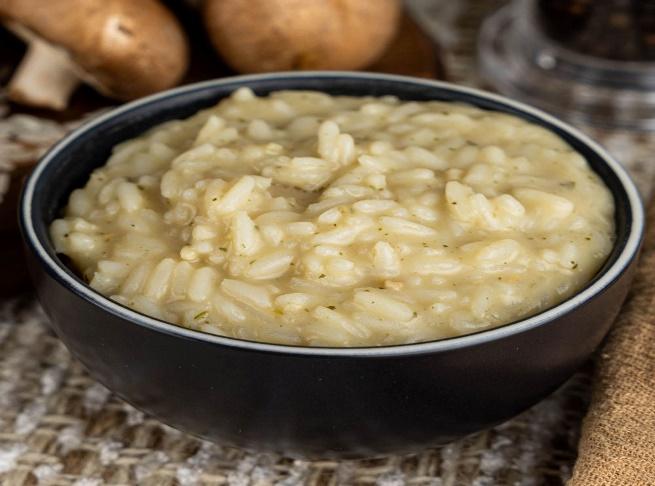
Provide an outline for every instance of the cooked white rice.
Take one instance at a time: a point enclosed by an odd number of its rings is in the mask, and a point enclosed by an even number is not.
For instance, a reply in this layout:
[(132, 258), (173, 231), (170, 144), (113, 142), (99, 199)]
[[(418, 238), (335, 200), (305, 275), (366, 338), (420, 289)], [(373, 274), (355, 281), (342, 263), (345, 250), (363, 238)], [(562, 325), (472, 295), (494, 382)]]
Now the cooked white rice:
[(193, 329), (255, 341), (318, 346), (375, 346), (432, 340), (470, 333), (516, 320), (557, 304), (581, 288), (595, 275), (614, 244), (612, 195), (579, 154), (548, 130), (508, 115), (446, 102), (403, 102), (394, 97), (334, 97), (318, 92), (277, 92), (263, 98), (244, 87), (215, 106), (185, 120), (168, 122), (116, 147), (106, 165), (94, 171), (85, 187), (72, 192), (64, 217), (53, 222), (50, 232), (58, 251), (69, 256), (94, 289), (137, 311)]

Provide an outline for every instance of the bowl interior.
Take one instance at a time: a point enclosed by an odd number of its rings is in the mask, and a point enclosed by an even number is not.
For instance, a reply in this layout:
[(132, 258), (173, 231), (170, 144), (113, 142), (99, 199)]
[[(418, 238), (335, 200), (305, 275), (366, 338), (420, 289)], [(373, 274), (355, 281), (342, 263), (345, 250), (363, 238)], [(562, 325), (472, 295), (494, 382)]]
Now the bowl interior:
[[(33, 175), (23, 201), (23, 218), (29, 221), (36, 239), (45, 252), (73, 278), (80, 281), (56, 254), (48, 234), (48, 226), (59, 214), (71, 191), (85, 184), (92, 170), (104, 164), (116, 144), (134, 137), (162, 122), (189, 117), (199, 110), (213, 105), (239, 87), (249, 85), (259, 96), (278, 90), (318, 90), (334, 95), (373, 96), (394, 95), (404, 100), (438, 100), (464, 102), (486, 109), (511, 114), (546, 128), (556, 133), (586, 158), (591, 167), (603, 180), (614, 195), (617, 241), (605, 264), (586, 288), (590, 286), (615, 264), (624, 251), (629, 240), (635, 238), (635, 208), (640, 209), (636, 190), (624, 171), (601, 149), (571, 128), (551, 117), (529, 107), (492, 95), (443, 83), (393, 76), (373, 74), (326, 73), (304, 73), (238, 77), (192, 85), (153, 96), (124, 106), (80, 129), (62, 141), (45, 157)], [(642, 217), (640, 212), (637, 219), (641, 221)]]

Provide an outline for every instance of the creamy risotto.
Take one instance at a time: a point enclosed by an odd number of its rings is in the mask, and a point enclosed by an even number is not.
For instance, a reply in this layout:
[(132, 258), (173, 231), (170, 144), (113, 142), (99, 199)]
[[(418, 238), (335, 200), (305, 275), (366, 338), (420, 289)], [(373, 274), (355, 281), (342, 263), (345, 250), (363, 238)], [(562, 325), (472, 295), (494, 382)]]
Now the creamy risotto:
[(185, 120), (168, 122), (116, 147), (106, 165), (94, 171), (85, 187), (72, 192), (64, 217), (53, 222), (50, 232), (58, 251), (68, 256), (94, 289), (131, 309), (190, 328), (254, 341), (319, 346), (384, 345), (425, 341), (465, 334), (505, 324), (557, 304), (584, 286), (600, 268), (614, 244), (613, 198), (583, 158), (555, 134), (513, 116), (447, 102), (406, 102), (393, 97), (334, 97), (318, 92), (282, 91), (260, 98), (244, 87), (220, 103)]

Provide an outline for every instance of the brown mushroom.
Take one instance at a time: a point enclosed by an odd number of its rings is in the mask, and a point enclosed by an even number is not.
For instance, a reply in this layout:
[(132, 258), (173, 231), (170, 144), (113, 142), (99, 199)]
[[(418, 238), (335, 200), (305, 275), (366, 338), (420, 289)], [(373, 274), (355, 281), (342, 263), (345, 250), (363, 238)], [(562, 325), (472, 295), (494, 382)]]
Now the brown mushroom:
[(182, 78), (188, 63), (188, 46), (184, 33), (174, 16), (156, 0), (0, 0), (0, 16), (5, 26), (28, 43), (28, 50), (9, 83), (8, 94), (11, 100), (30, 105), (60, 110), (66, 107), (70, 96), (80, 82), (86, 82), (105, 95), (122, 100), (137, 98), (175, 85)]
[(215, 47), (232, 67), (241, 72), (257, 72), (296, 69), (359, 69), (365, 67), (377, 59), (393, 37), (397, 26), (401, 3), (397, 0), (206, 0), (204, 7), (204, 19), (210, 37)]

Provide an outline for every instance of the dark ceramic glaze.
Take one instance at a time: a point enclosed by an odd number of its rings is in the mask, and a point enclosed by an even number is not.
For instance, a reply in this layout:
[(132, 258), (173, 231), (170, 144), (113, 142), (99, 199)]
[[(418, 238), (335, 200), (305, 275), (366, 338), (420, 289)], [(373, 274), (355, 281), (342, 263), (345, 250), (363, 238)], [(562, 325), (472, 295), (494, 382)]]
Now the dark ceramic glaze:
[[(598, 145), (570, 127), (537, 110), (491, 94), (438, 82), (375, 74), (337, 73), (285, 73), (224, 79), (180, 88), (123, 106), (73, 132), (44, 157), (29, 180), (23, 193), (20, 218), (38, 295), (58, 336), (97, 380), (135, 406), (184, 431), (228, 445), (308, 457), (357, 457), (406, 452), (444, 443), (502, 422), (529, 408), (559, 387), (593, 352), (607, 332), (627, 292), (643, 230), (643, 213), (637, 191), (624, 170)], [(553, 130), (583, 155), (612, 191), (616, 204), (617, 239), (615, 248), (595, 280), (573, 298), (534, 317), (478, 334), (421, 344), (376, 348), (337, 349), (296, 347), (247, 342), (188, 330), (150, 318), (113, 303), (88, 287), (62, 263), (54, 251), (47, 229), (73, 189), (84, 185), (91, 170), (105, 163), (114, 145), (168, 119), (183, 118), (213, 104), (239, 86), (251, 86), (259, 95), (281, 89), (314, 89), (336, 94), (361, 95), (395, 95), (408, 100), (454, 100), (512, 114)]]

